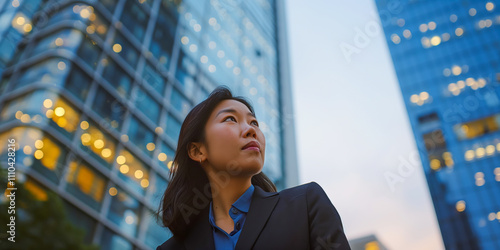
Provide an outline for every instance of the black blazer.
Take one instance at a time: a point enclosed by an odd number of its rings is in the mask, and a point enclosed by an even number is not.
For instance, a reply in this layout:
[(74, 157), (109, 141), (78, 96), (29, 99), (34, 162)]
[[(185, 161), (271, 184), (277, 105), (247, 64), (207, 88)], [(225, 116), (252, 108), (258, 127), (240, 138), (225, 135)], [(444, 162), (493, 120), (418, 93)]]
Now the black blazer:
[[(310, 183), (283, 190), (278, 193), (264, 191), (256, 185), (249, 210), (235, 249), (239, 250), (256, 249), (308, 249), (313, 250), (326, 249), (351, 250), (344, 233), (340, 216), (324, 191), (316, 182)], [(208, 207), (201, 212), (183, 241), (173, 237), (156, 248), (160, 250), (182, 249), (189, 250), (202, 249), (215, 250), (212, 228), (209, 222), (209, 211)]]

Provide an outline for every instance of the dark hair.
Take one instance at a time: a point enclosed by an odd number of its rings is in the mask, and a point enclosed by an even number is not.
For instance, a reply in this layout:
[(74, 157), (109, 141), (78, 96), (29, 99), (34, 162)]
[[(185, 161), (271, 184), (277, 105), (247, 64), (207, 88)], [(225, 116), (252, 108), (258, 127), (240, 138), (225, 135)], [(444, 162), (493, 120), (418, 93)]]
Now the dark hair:
[[(157, 212), (157, 216), (161, 218), (163, 226), (168, 227), (175, 237), (184, 238), (192, 222), (196, 220), (201, 210), (206, 209), (210, 203), (212, 197), (209, 180), (200, 163), (191, 159), (188, 154), (188, 147), (193, 142), (205, 142), (205, 126), (212, 112), (219, 103), (229, 99), (238, 101), (246, 105), (249, 109), (251, 113), (255, 115), (253, 108), (243, 97), (234, 97), (229, 89), (225, 86), (219, 86), (210, 94), (208, 98), (197, 105), (189, 112), (184, 121), (181, 128), (176, 152), (170, 172), (170, 181), (164, 193)], [(268, 192), (276, 192), (276, 188), (273, 183), (264, 173), (260, 172), (252, 177), (251, 181), (253, 185), (257, 186)]]

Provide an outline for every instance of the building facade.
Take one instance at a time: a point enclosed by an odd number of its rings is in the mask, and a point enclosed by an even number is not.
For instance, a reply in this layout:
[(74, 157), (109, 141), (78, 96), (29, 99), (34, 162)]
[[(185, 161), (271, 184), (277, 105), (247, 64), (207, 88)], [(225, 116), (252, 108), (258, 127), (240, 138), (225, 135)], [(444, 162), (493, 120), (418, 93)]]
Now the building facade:
[[(170, 237), (170, 233), (156, 223), (153, 214), (168, 183), (168, 174), (172, 163), (182, 121), (193, 106), (205, 99), (212, 90), (220, 85), (227, 85), (235, 94), (247, 97), (253, 105), (262, 130), (266, 138), (266, 158), (263, 170), (281, 189), (298, 184), (298, 176), (285, 24), (283, 1), (275, 0), (244, 1), (238, 0), (183, 1), (171, 0), (104, 0), (72, 1), (8, 0), (0, 2), (0, 32), (14, 31), (19, 33), (16, 39), (1, 38), (2, 45), (7, 40), (11, 49), (1, 46), (2, 74), (0, 85), (0, 137), (3, 142), (13, 137), (17, 144), (16, 164), (18, 177), (32, 193), (42, 193), (46, 190), (54, 191), (63, 199), (71, 219), (86, 231), (85, 240), (99, 245), (104, 249), (152, 249)], [(7, 151), (5, 142), (0, 148), (2, 162), (6, 162)], [(20, 11), (29, 8), (31, 12)]]
[(375, 0), (379, 13), (412, 128), (446, 249), (500, 249), (500, 1), (397, 1)]

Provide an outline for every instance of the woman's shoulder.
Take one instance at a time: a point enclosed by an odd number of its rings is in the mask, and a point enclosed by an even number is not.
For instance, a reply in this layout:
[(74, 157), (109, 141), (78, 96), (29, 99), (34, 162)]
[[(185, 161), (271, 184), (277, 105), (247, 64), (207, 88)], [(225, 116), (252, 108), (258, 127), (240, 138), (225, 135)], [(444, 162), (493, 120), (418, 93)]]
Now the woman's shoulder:
[(283, 190), (279, 192), (280, 196), (283, 197), (292, 197), (294, 198), (298, 196), (305, 195), (326, 195), (324, 191), (321, 186), (317, 183), (313, 181), (308, 183), (289, 188)]
[(180, 249), (184, 249), (184, 246), (178, 242), (175, 238), (176, 237), (172, 237), (170, 238), (156, 248), (156, 250), (163, 250)]

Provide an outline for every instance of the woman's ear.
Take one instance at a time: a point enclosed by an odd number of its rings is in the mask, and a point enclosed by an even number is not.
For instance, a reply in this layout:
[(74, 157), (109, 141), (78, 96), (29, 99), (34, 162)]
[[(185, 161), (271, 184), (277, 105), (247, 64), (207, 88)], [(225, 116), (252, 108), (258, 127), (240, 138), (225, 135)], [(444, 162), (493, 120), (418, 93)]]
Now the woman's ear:
[(203, 161), (206, 156), (204, 146), (202, 143), (198, 142), (191, 142), (188, 147), (188, 154), (191, 159), (197, 162)]

